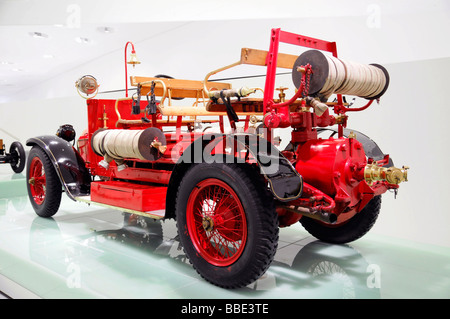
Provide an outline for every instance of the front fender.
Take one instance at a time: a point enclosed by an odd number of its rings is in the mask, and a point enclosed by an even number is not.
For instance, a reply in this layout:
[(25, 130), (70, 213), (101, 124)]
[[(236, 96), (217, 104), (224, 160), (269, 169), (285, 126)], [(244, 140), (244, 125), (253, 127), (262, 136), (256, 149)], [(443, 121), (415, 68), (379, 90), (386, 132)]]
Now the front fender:
[(68, 196), (73, 200), (78, 196), (90, 195), (90, 187), (91, 177), (83, 159), (75, 148), (68, 142), (59, 137), (52, 135), (31, 138), (26, 141), (26, 146), (37, 146), (43, 149), (50, 159), (65, 190)]
[[(177, 164), (178, 165), (185, 163), (196, 163), (216, 161), (220, 161), (224, 159), (222, 156), (216, 156), (212, 155), (206, 150), (211, 149), (225, 138), (230, 146), (239, 145), (239, 149), (248, 151), (257, 162), (261, 172), (269, 183), (271, 192), (277, 200), (284, 202), (294, 200), (301, 196), (303, 184), (302, 178), (291, 164), (269, 141), (254, 134), (243, 133), (233, 134), (219, 134), (208, 134), (201, 137), (194, 141), (183, 153)], [(237, 163), (245, 163), (245, 159), (241, 158), (232, 159)]]
[[(356, 130), (344, 129), (342, 134), (347, 138), (350, 134), (352, 132), (356, 134), (356, 138), (363, 146), (363, 148), (367, 157), (372, 158), (376, 161), (383, 159), (385, 155), (377, 144), (376, 142), (375, 142), (366, 135)], [(317, 128), (317, 131), (319, 134), (326, 131), (333, 132), (333, 135), (338, 133), (338, 130), (334, 128)], [(389, 163), (384, 167), (389, 167), (394, 166), (393, 162), (391, 158), (389, 158)]]

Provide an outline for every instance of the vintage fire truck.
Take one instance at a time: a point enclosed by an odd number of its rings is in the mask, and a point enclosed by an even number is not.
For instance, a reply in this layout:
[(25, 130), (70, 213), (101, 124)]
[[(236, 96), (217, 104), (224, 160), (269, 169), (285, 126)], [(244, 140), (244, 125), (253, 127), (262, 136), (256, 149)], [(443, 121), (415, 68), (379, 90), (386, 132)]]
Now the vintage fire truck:
[[(129, 77), (134, 93), (128, 97), (128, 78), (126, 74), (126, 97), (116, 99), (97, 99), (98, 85), (94, 77), (86, 75), (76, 82), (77, 89), (87, 97), (88, 127), (75, 144), (75, 133), (69, 125), (62, 126), (55, 135), (30, 138), (26, 145), (31, 146), (27, 166), (27, 182), (30, 201), (38, 216), (51, 217), (58, 211), (63, 192), (74, 201), (96, 204), (155, 219), (175, 219), (180, 240), (186, 255), (199, 274), (209, 282), (225, 288), (243, 287), (258, 279), (269, 267), (277, 250), (279, 229), (300, 222), (315, 238), (332, 243), (346, 243), (358, 239), (370, 230), (379, 215), (382, 194), (389, 190), (397, 191), (400, 183), (407, 180), (407, 167), (397, 168), (372, 140), (361, 133), (347, 129), (348, 113), (364, 110), (384, 94), (389, 84), (388, 71), (379, 64), (365, 65), (337, 58), (336, 43), (312, 38), (273, 28), (270, 35), (269, 51), (242, 48), (239, 61), (206, 74), (203, 81), (177, 79), (167, 76)], [(243, 64), (264, 66), (266, 71), (265, 88), (233, 88), (229, 82), (209, 80), (212, 75)], [(289, 69), (296, 89), (290, 98), (286, 97), (285, 87), (276, 87), (277, 68)], [(274, 132), (278, 128), (292, 129), (290, 144), (278, 150)], [(278, 52), (280, 42), (303, 47), (305, 52), (298, 56)], [(346, 96), (361, 97), (368, 104), (357, 108), (346, 103)], [(137, 63), (133, 44), (132, 57), (128, 63)], [(333, 94), (335, 101), (328, 101)]]

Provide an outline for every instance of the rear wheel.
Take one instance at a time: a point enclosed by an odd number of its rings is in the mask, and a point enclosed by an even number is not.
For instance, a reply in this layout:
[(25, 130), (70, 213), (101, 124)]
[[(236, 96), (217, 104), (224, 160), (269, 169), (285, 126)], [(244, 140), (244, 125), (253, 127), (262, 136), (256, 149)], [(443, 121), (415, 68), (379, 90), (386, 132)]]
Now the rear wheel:
[(178, 191), (176, 206), (177, 227), (181, 243), (189, 260), (200, 275), (213, 284), (227, 288), (236, 288), (246, 286), (260, 277), (267, 269), (272, 261), (276, 251), (278, 240), (278, 224), (277, 217), (271, 197), (264, 188), (261, 177), (243, 166), (233, 164), (213, 163), (209, 164), (203, 163), (192, 167), (183, 178)]
[(311, 218), (305, 217), (300, 218), (300, 222), (307, 231), (316, 238), (326, 242), (337, 244), (344, 244), (358, 239), (365, 235), (373, 226), (375, 223), (379, 214), (381, 206), (381, 195), (377, 195), (358, 213), (350, 219), (340, 224), (329, 225)]
[(61, 202), (62, 186), (54, 167), (46, 153), (40, 147), (33, 147), (29, 154), (27, 172), (27, 188), (30, 201), (37, 215), (44, 217), (52, 217), (58, 210)]

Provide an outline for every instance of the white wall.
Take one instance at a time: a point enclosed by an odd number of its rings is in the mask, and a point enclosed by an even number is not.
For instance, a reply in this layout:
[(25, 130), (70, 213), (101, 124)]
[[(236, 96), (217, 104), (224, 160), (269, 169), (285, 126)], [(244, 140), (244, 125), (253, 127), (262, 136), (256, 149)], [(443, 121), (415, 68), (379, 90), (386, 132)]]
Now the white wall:
[[(449, 4), (445, 1), (321, 1), (246, 1), (206, 2), (196, 1), (197, 7), (183, 7), (184, 15), (178, 10), (162, 10), (158, 22), (146, 21), (145, 10), (135, 11), (136, 22), (128, 39), (135, 42), (137, 54), (142, 64), (130, 70), (130, 74), (149, 76), (162, 73), (181, 78), (202, 80), (207, 72), (238, 60), (241, 46), (268, 50), (270, 28), (277, 27), (292, 32), (337, 42), (339, 57), (364, 63), (380, 63), (387, 67), (391, 76), (391, 86), (379, 105), (373, 105), (367, 110), (358, 114), (350, 114), (349, 126), (365, 133), (378, 142), (383, 151), (391, 154), (397, 166), (406, 165), (411, 166), (409, 183), (402, 184), (396, 201), (390, 193), (384, 195), (382, 213), (372, 232), (427, 243), (450, 246), (449, 232), (450, 216), (446, 198), (450, 176), (446, 163), (449, 153), (446, 140), (447, 108), (445, 102), (447, 85), (446, 72), (450, 65), (450, 49), (444, 38), (450, 29)], [(67, 69), (50, 79), (21, 91), (14, 100), (0, 105), (0, 135), (8, 145), (17, 138), (24, 143), (27, 138), (42, 134), (53, 134), (61, 124), (72, 123), (79, 134), (86, 127), (86, 102), (78, 96), (74, 88), (74, 80), (85, 74), (92, 74), (100, 81), (102, 91), (124, 89), (123, 48), (125, 42), (121, 41), (116, 49), (73, 68)], [(121, 15), (113, 9), (121, 6), (113, 1), (104, 15), (98, 18), (103, 22), (119, 22), (118, 26), (122, 26)], [(220, 76), (263, 74), (264, 68), (239, 67)], [(234, 85), (263, 86), (262, 79), (234, 81)], [(293, 92), (290, 76), (281, 76), (277, 84), (291, 87), (289, 94)], [(281, 51), (298, 54), (297, 47), (282, 46)], [(94, 20), (94, 15), (90, 10), (84, 18)], [(79, 1), (81, 7), (85, 13), (85, 1)], [(152, 11), (153, 21), (157, 15)], [(112, 95), (99, 95), (106, 98)], [(130, 29), (129, 24), (122, 25)], [(147, 37), (146, 30), (151, 30)]]
[(391, 64), (386, 65), (391, 75), (391, 83), (387, 94), (383, 97), (380, 105), (373, 105), (367, 110), (351, 117), (350, 126), (366, 133), (376, 141), (383, 151), (391, 155), (397, 168), (403, 165), (410, 166), (408, 183), (401, 184), (397, 199), (389, 193), (383, 196), (382, 212), (378, 221), (373, 230), (375, 232), (406, 238), (421, 242), (450, 246), (450, 210), (447, 205), (446, 196), (450, 189), (450, 172), (446, 168), (449, 156), (445, 98), (448, 86), (444, 70), (450, 70), (450, 58), (437, 59)]

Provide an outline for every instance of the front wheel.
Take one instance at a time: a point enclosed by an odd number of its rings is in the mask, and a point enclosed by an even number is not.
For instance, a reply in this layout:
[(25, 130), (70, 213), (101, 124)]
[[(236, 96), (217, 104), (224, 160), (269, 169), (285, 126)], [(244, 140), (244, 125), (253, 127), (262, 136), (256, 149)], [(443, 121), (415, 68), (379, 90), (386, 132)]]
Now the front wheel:
[(178, 191), (176, 203), (176, 211), (177, 225), (180, 241), (189, 260), (200, 275), (208, 281), (218, 286), (226, 288), (238, 288), (248, 285), (260, 277), (268, 268), (274, 257), (278, 242), (278, 222), (272, 199), (265, 189), (260, 176), (252, 171), (244, 165), (216, 163), (209, 164), (203, 163), (192, 167), (183, 178)]
[(37, 215), (44, 217), (52, 217), (58, 210), (60, 205), (62, 192), (62, 186), (54, 167), (46, 153), (39, 147), (35, 146), (31, 150), (28, 157), (27, 174), (27, 188), (30, 201)]
[(10, 163), (12, 170), (16, 173), (20, 173), (24, 170), (26, 160), (26, 156), (24, 148), (21, 143), (16, 141), (11, 144), (10, 149), (10, 155), (11, 155), (13, 159), (11, 163)]

